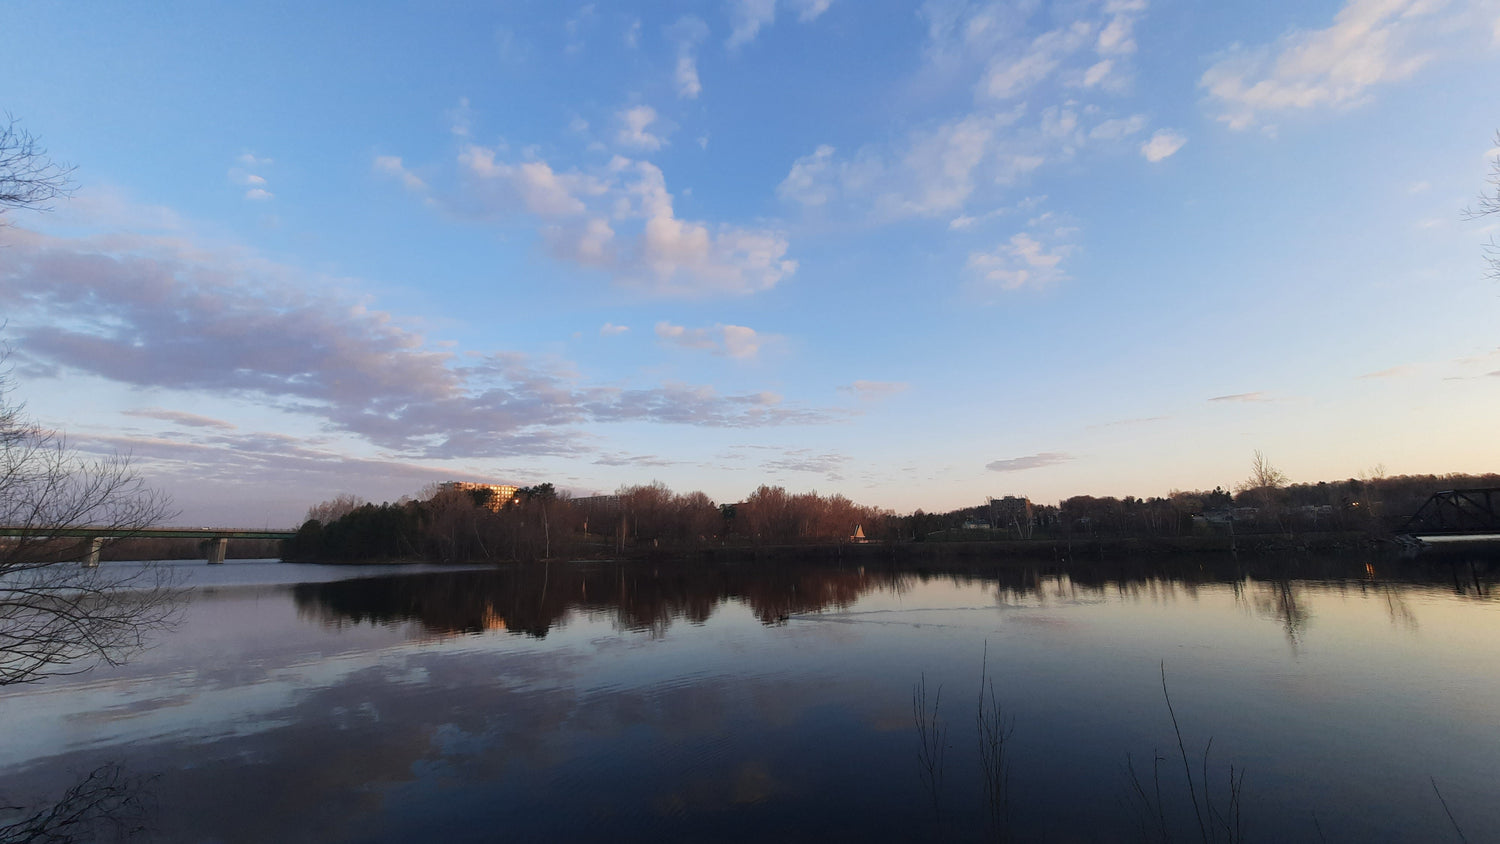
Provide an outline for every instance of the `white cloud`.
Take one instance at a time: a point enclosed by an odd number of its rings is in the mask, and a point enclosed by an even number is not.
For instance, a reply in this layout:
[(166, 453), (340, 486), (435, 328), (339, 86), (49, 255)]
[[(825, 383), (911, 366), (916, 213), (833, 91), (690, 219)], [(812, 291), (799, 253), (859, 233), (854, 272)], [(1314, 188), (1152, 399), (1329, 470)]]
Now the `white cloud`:
[(414, 191), (423, 191), (427, 187), (424, 181), (419, 177), (405, 168), (401, 158), (397, 156), (378, 156), (374, 158), (373, 167), (377, 172), (392, 175), (398, 178), (407, 189)]
[(834, 190), (824, 177), (831, 165), (835, 149), (828, 145), (821, 145), (811, 154), (797, 159), (787, 176), (777, 188), (778, 196), (810, 206), (826, 204)]
[(1008, 185), (1046, 160), (1031, 150), (1047, 143), (1038, 132), (1027, 139), (1001, 137), (1005, 128), (1019, 116), (1019, 110), (997, 114), (971, 115), (910, 134), (892, 156), (873, 148), (862, 149), (851, 159), (839, 160), (827, 144), (796, 160), (777, 191), (780, 197), (809, 206), (829, 204), (839, 197), (852, 203), (857, 213), (869, 214), (881, 222), (910, 217), (946, 216), (961, 210), (979, 185)]
[(459, 160), (469, 175), (475, 177), (471, 182), (488, 195), (496, 195), (505, 203), (519, 201), (529, 213), (549, 218), (579, 215), (587, 209), (583, 198), (600, 195), (606, 188), (599, 180), (577, 172), (557, 173), (544, 161), (530, 161), (514, 164), (496, 160), (496, 150), (478, 145), (469, 145), (460, 153)]
[(708, 351), (718, 355), (739, 359), (750, 359), (756, 357), (767, 338), (749, 327), (733, 325), (717, 324), (710, 328), (688, 328), (663, 321), (655, 325), (656, 336), (665, 342), (686, 349)]
[(698, 73), (697, 60), (697, 46), (708, 37), (709, 31), (706, 23), (694, 16), (684, 16), (667, 29), (667, 37), (677, 45), (677, 60), (674, 73), (674, 81), (680, 98), (694, 99), (701, 93), (702, 87)]
[(574, 16), (564, 21), (564, 30), (570, 38), (564, 50), (570, 54), (579, 52), (585, 47), (585, 38), (588, 31), (592, 30), (598, 17), (596, 4), (590, 3), (580, 7)]
[(996, 460), (986, 464), (986, 469), (997, 472), (1012, 472), (1057, 465), (1074, 460), (1074, 457), (1065, 453), (1051, 452), (1044, 452), (1022, 457)]
[(690, 329), (663, 321), (656, 324), (655, 331), (657, 337), (674, 345), (689, 349), (700, 350), (711, 350), (716, 348), (716, 342), (710, 334), (709, 329)]
[(696, 60), (693, 55), (683, 54), (678, 57), (674, 78), (678, 89), (679, 97), (686, 99), (695, 99), (701, 92), (702, 88), (697, 71)]
[(231, 183), (248, 189), (244, 193), (245, 200), (264, 201), (274, 198), (274, 194), (269, 189), (268, 180), (263, 176), (246, 168), (260, 169), (273, 164), (270, 158), (258, 158), (249, 152), (236, 157), (237, 165), (230, 168), (227, 174)]
[(1185, 137), (1171, 130), (1162, 129), (1155, 132), (1149, 141), (1143, 144), (1140, 149), (1142, 155), (1149, 161), (1153, 163), (1159, 162), (1175, 154), (1187, 142)]
[(1255, 391), (1246, 393), (1222, 395), (1209, 398), (1208, 401), (1213, 402), (1247, 403), (1254, 402), (1265, 402), (1272, 401), (1272, 397), (1267, 393), (1263, 391)]
[(556, 226), (550, 229), (546, 233), (552, 253), (563, 260), (570, 260), (589, 267), (608, 269), (614, 266), (618, 259), (614, 230), (604, 218), (592, 218), (583, 222), (565, 226)]
[(833, 0), (790, 0), (790, 5), (797, 10), (799, 21), (804, 22), (811, 22), (827, 11), (832, 4)]
[[(783, 200), (882, 223), (913, 217), (941, 217), (960, 230), (1004, 203), (1003, 193), (1043, 166), (1071, 160), (1093, 141), (1116, 141), (1146, 129), (1146, 117), (1139, 115), (1099, 121), (1114, 110), (1088, 101), (1088, 97), (1111, 96), (1130, 82), (1134, 26), (1147, 5), (1139, 0), (1065, 5), (1044, 16), (1013, 2), (946, 2), (931, 0), (920, 12), (928, 25), (927, 66), (912, 85), (951, 91), (957, 79), (972, 78), (976, 101), (960, 113), (916, 126), (891, 140), (834, 153), (832, 145), (820, 145), (793, 161), (777, 192)], [(1049, 20), (1049, 29), (1035, 31), (1033, 19)]]
[(1118, 140), (1134, 134), (1140, 131), (1146, 126), (1147, 120), (1145, 115), (1137, 114), (1127, 118), (1108, 119), (1094, 126), (1089, 132), (1089, 139), (1106, 140)]
[(657, 113), (654, 108), (646, 105), (639, 105), (620, 112), (617, 116), (622, 126), (616, 136), (617, 142), (628, 147), (648, 151), (658, 151), (665, 143), (664, 139), (646, 130), (657, 120)]
[(208, 428), (225, 431), (235, 430), (237, 426), (226, 421), (191, 413), (160, 408), (145, 408), (130, 410), (121, 410), (122, 415), (143, 418), (155, 419), (176, 425), (192, 428)]
[(618, 325), (611, 323), (605, 323), (599, 330), (600, 336), (616, 336), (627, 332), (630, 330), (628, 326)]
[[(1133, 33), (1136, 20), (1146, 9), (1145, 2), (1109, 2), (1101, 8), (1078, 3), (1067, 18), (1052, 17), (1054, 27), (1038, 34), (1027, 33), (1034, 15), (1030, 5), (1003, 2), (957, 3), (929, 2), (922, 10), (929, 23), (929, 53), (939, 67), (960, 68), (980, 64), (984, 66), (976, 91), (982, 96), (1003, 100), (1027, 96), (1051, 79), (1071, 88), (1121, 90), (1129, 83), (1131, 67), (1128, 58), (1136, 49)], [(1061, 17), (1066, 8), (1057, 8), (1052, 13)]]
[(634, 49), (639, 48), (642, 28), (642, 22), (639, 18), (635, 18), (627, 28), (623, 37), (624, 44), (627, 48)]
[(1085, 71), (1082, 81), (1082, 85), (1087, 88), (1097, 87), (1108, 78), (1114, 66), (1113, 60), (1106, 59), (1093, 64)]
[(1494, 5), (1486, 0), (1460, 0), (1450, 3), (1427, 0), (1347, 0), (1328, 27), (1316, 30), (1292, 30), (1272, 44), (1255, 47), (1234, 46), (1200, 78), (1199, 85), (1217, 105), (1220, 119), (1236, 130), (1254, 126), (1265, 114), (1325, 107), (1350, 107), (1367, 100), (1376, 86), (1407, 79), (1438, 56), (1460, 54), (1473, 46), (1469, 33), (1487, 24)]
[(496, 29), (494, 38), (498, 54), (502, 60), (513, 63), (524, 63), (530, 56), (530, 45), (517, 36), (513, 29), (501, 26)]
[(621, 283), (656, 294), (691, 297), (715, 294), (744, 294), (769, 289), (796, 270), (796, 262), (785, 257), (789, 245), (783, 233), (770, 229), (708, 224), (678, 217), (662, 171), (652, 163), (616, 156), (598, 172), (555, 171), (545, 160), (510, 163), (499, 158), (498, 150), (471, 144), (460, 153), (460, 190), (457, 195), (438, 198), (442, 205), (461, 215), (502, 219), (522, 210), (546, 221), (543, 233), (553, 256), (585, 266), (605, 270)]
[[(725, 44), (729, 49), (734, 50), (754, 40), (762, 30), (773, 25), (776, 18), (778, 0), (728, 0), (727, 5), (732, 31)], [(830, 8), (834, 0), (780, 0), (783, 4), (790, 7), (801, 23), (809, 23), (816, 20)]]
[(1134, 53), (1137, 45), (1133, 39), (1133, 20), (1127, 11), (1115, 15), (1105, 27), (1100, 31), (1096, 41), (1097, 52), (1101, 55), (1116, 55)]
[(980, 118), (969, 118), (949, 125), (916, 139), (904, 159), (905, 169), (916, 175), (916, 190), (908, 190), (900, 200), (903, 209), (922, 215), (941, 213), (961, 207), (973, 190), (975, 172), (991, 148), (991, 142), (996, 128), (992, 121)]
[(1092, 26), (1087, 21), (1077, 21), (1070, 25), (1037, 36), (1018, 57), (1012, 57), (1003, 53), (995, 57), (985, 74), (980, 89), (986, 96), (999, 99), (1012, 98), (1026, 93), (1033, 87), (1047, 78), (1060, 67), (1064, 59), (1087, 45)]
[(1356, 376), (1359, 379), (1381, 379), (1410, 377), (1419, 373), (1421, 369), (1414, 365), (1399, 365), (1387, 369)]
[(839, 388), (841, 392), (849, 393), (864, 401), (873, 401), (886, 398), (908, 390), (911, 384), (904, 382), (878, 381), (866, 380), (856, 380), (850, 385)]
[(1049, 251), (1047, 246), (1027, 232), (1021, 232), (1012, 236), (1008, 242), (1000, 245), (994, 251), (970, 253), (967, 269), (978, 274), (988, 285), (1007, 291), (1046, 287), (1069, 278), (1060, 265), (1073, 248), (1068, 245), (1057, 245)]
[(765, 338), (754, 330), (745, 326), (729, 325), (721, 325), (723, 347), (726, 354), (732, 358), (741, 359), (753, 358), (758, 354)]
[(735, 49), (754, 40), (761, 29), (774, 23), (776, 8), (776, 0), (729, 0), (729, 14), (733, 31), (726, 43), (730, 49)]
[(468, 97), (461, 97), (458, 104), (448, 112), (450, 123), (450, 133), (457, 137), (467, 138), (471, 133), (473, 118), (473, 112)]
[(959, 231), (968, 231), (980, 223), (1017, 212), (1029, 212), (1040, 206), (1048, 198), (1044, 195), (1039, 197), (1028, 197), (1011, 206), (1001, 206), (979, 215), (961, 215), (950, 220), (948, 226), (950, 230)]
[(806, 448), (783, 449), (781, 459), (767, 460), (761, 464), (762, 470), (773, 473), (790, 472), (804, 472), (825, 474), (830, 481), (837, 482), (843, 480), (840, 470), (850, 459), (847, 455), (837, 452), (820, 453)]

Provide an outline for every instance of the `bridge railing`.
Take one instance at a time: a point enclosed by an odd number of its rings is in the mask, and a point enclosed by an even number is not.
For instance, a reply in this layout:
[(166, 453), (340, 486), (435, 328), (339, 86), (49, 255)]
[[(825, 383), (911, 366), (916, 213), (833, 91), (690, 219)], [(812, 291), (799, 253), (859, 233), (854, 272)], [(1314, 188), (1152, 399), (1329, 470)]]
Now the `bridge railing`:
[(207, 563), (223, 564), (229, 539), (287, 539), (296, 535), (296, 530), (285, 530), (201, 527), (197, 528), (175, 528), (165, 527), (127, 528), (78, 526), (59, 528), (50, 528), (30, 526), (0, 526), (0, 539), (83, 539), (81, 561), (88, 566), (98, 566), (104, 540), (126, 538), (190, 538), (208, 541)]

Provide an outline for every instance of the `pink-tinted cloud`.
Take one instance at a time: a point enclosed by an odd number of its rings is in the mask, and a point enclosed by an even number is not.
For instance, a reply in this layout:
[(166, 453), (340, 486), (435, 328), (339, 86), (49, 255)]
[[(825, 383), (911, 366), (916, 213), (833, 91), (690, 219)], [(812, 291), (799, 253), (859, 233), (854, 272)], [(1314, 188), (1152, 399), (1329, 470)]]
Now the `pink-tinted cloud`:
[(1012, 472), (1057, 465), (1074, 460), (1073, 456), (1064, 453), (1050, 452), (1045, 452), (1021, 457), (996, 460), (986, 464), (986, 469), (997, 472)]
[(185, 239), (115, 236), (57, 239), (13, 227), (0, 254), (0, 302), (19, 363), (39, 371), (77, 371), (128, 384), (251, 398), (320, 419), (331, 429), (353, 434), (400, 455), (430, 457), (572, 454), (584, 447), (576, 426), (592, 422), (627, 420), (728, 427), (825, 421), (825, 412), (786, 407), (772, 394), (723, 395), (709, 387), (675, 384), (636, 389), (590, 385), (566, 367), (510, 352), (461, 358), (431, 345), (392, 316), (333, 291), (335, 282), (237, 252), (207, 250)]
[(1265, 402), (1273, 400), (1268, 393), (1261, 391), (1245, 393), (1222, 395), (1209, 398), (1208, 401), (1213, 402)]
[(176, 425), (193, 428), (211, 428), (224, 431), (231, 431), (236, 429), (235, 425), (226, 421), (191, 413), (155, 408), (122, 411), (124, 415), (165, 421)]

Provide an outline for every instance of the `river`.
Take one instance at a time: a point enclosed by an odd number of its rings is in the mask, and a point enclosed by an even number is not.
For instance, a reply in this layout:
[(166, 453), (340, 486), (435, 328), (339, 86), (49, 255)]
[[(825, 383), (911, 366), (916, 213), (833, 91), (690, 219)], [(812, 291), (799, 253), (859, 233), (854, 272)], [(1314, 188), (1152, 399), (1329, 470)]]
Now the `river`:
[[(1159, 563), (1122, 561), (1075, 567), (976, 564), (916, 571), (868, 567), (563, 564), (486, 570), (306, 567), (266, 561), (168, 563), (186, 590), (178, 624), (127, 664), (0, 690), (0, 803), (43, 808), (109, 786), (87, 839), (139, 829), (155, 841), (688, 841), (1050, 840), (1057, 841), (1223, 840), (1362, 841), (1500, 840), (1500, 613), (1495, 570), (1482, 564), (1353, 559), (1181, 560)], [(1005, 739), (981, 749), (982, 723)]]

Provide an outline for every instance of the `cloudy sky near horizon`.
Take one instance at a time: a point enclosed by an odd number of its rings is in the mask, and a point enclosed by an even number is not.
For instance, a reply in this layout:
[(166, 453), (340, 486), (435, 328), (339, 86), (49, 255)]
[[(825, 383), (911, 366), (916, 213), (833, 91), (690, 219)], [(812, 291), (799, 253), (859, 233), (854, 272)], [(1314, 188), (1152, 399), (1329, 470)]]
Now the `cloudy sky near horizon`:
[(732, 502), (766, 481), (897, 509), (948, 509), (1011, 493), (1049, 502), (1075, 493), (1151, 495), (1239, 482), (1258, 448), (1296, 481), (1351, 477), (1381, 464), (1388, 473), (1500, 471), (1493, 421), (1500, 409), (1500, 283), (1486, 278), (1482, 247), (1500, 222), (1463, 220), (1494, 162), (1500, 105), (1500, 0), (1391, 0), (1209, 4), (1170, 0), (949, 1), (761, 0), (565, 3), (520, 1), (426, 7), (331, 3), (244, 7), (36, 2), (8, 10), (11, 40), (0, 60), (0, 106), (76, 172), (77, 192), (49, 213), (9, 212), (0, 231), (0, 315), (18, 400), (84, 451), (126, 450), (149, 481), (173, 494), (183, 523), (293, 524), (309, 505), (343, 491), (389, 500), (446, 477), (557, 484), (582, 495), (655, 479)]

